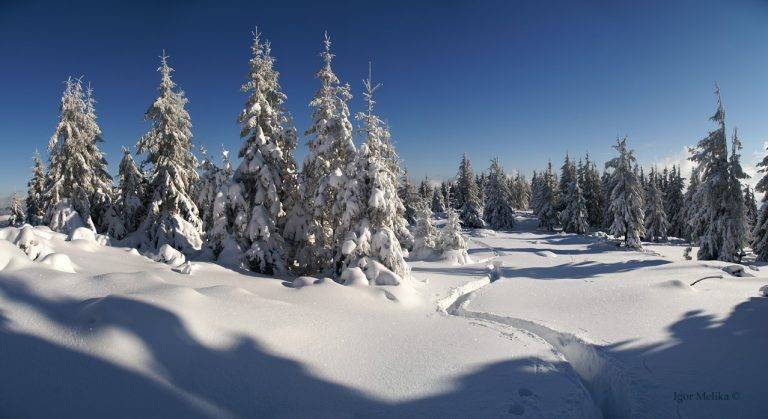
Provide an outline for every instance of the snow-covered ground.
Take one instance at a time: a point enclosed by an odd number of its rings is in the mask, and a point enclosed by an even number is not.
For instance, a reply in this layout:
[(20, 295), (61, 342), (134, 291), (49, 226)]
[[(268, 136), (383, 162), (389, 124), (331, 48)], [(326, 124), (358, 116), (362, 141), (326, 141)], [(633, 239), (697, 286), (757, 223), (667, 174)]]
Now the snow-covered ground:
[[(734, 277), (720, 270), (725, 263), (683, 261), (681, 245), (649, 245), (645, 253), (622, 250), (598, 238), (534, 232), (532, 220), (522, 220), (514, 232), (472, 231), (470, 254), (478, 263), (457, 267), (441, 261), (412, 261), (413, 285), (397, 287), (344, 286), (328, 280), (298, 288), (283, 280), (235, 272), (210, 263), (194, 262), (190, 276), (124, 248), (101, 246), (87, 237), (68, 241), (67, 237), (39, 227), (31, 232), (41, 254), (34, 262), (17, 246), (20, 230), (8, 227), (0, 234), (0, 314), (0, 417), (545, 417), (761, 417), (767, 397), (768, 302), (757, 290), (768, 281), (768, 271), (745, 270), (754, 277)], [(705, 396), (729, 400), (701, 400), (697, 392)], [(696, 279), (722, 274), (690, 286)]]

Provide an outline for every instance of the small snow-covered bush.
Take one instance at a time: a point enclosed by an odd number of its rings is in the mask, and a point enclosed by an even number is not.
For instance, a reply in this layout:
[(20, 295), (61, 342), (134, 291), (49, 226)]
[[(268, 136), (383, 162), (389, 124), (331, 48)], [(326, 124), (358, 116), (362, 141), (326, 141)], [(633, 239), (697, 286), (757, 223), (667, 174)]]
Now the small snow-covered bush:
[(466, 237), (462, 234), (458, 214), (449, 206), (447, 214), (447, 220), (440, 233), (438, 241), (438, 245), (444, 259), (456, 264), (462, 264), (471, 263), (471, 259), (466, 251), (468, 247)]
[(344, 269), (341, 276), (344, 285), (351, 286), (369, 286), (370, 283), (364, 272), (358, 267)]
[(185, 256), (179, 251), (168, 244), (163, 244), (165, 245), (161, 246), (157, 254), (154, 259), (172, 266), (178, 266), (184, 264), (186, 260)]

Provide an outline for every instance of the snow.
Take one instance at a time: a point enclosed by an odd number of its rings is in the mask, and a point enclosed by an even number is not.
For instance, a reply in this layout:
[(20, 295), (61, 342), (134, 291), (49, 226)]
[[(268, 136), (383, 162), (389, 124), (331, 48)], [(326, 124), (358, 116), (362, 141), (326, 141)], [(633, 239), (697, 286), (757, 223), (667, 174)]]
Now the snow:
[(69, 235), (68, 240), (72, 241), (77, 240), (81, 240), (89, 242), (96, 242), (96, 236), (94, 231), (90, 229), (83, 227), (78, 227), (73, 230)]
[[(170, 249), (161, 249), (163, 264), (139, 254), (134, 249), (108, 246), (85, 247), (43, 227), (0, 228), (0, 361), (0, 392), (0, 416), (15, 417), (545, 417), (761, 417), (768, 391), (765, 387), (768, 307), (766, 270), (748, 270), (752, 277), (734, 277), (723, 272), (724, 262), (683, 260), (681, 244), (644, 244), (645, 252), (620, 249), (605, 238), (535, 232), (536, 221), (519, 212), (515, 231), (484, 235), (468, 234), (469, 255), (481, 262), (455, 266), (443, 260), (411, 260), (411, 278), (391, 282), (387, 269), (375, 262), (343, 272), (344, 285), (327, 278), (302, 277), (281, 279), (233, 270), (195, 259), (179, 261)], [(715, 392), (740, 396), (736, 401), (677, 400), (677, 393)], [(32, 260), (16, 243), (20, 236), (50, 250), (41, 260)]]

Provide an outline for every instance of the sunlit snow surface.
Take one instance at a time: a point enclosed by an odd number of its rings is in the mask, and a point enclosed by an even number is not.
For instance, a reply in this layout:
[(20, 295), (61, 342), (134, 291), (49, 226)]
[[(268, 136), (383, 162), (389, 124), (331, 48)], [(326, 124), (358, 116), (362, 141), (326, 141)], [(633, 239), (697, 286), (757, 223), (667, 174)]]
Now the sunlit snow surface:
[[(157, 262), (130, 249), (105, 246), (86, 237), (73, 239), (38, 227), (21, 238), (36, 243), (34, 261), (18, 247), (20, 229), (0, 229), (0, 395), (0, 417), (600, 417), (762, 417), (767, 397), (768, 301), (758, 290), (768, 282), (768, 270), (745, 270), (753, 277), (734, 277), (721, 270), (725, 263), (683, 260), (681, 244), (647, 245), (645, 253), (623, 250), (600, 238), (535, 232), (532, 221), (520, 217), (516, 232), (500, 233), (486, 230), (470, 232), (470, 256), (478, 263), (460, 266), (444, 261), (411, 261), (413, 280), (400, 286), (366, 286), (363, 280), (346, 287), (330, 280), (282, 280), (228, 270), (213, 264), (193, 260), (189, 275), (171, 264)], [(731, 396), (730, 400), (698, 400), (696, 392), (712, 397)], [(692, 287), (688, 284), (707, 276), (723, 276), (703, 280)]]

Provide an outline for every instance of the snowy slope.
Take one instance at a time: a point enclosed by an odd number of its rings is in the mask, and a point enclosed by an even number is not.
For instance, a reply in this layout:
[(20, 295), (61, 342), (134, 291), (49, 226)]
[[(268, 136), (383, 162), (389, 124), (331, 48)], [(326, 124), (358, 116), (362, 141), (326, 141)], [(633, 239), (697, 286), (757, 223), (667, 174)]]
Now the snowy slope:
[(18, 229), (2, 229), (0, 251), (0, 363), (0, 417), (171, 417), (349, 417), (353, 416), (502, 417), (594, 417), (599, 414), (579, 379), (547, 343), (518, 329), (470, 321), (440, 312), (437, 302), (453, 294), (452, 289), (487, 277), (483, 266), (452, 267), (433, 262), (415, 262), (417, 272), (412, 294), (392, 291), (389, 299), (381, 289), (342, 286), (330, 281), (296, 289), (281, 280), (233, 272), (210, 264), (196, 262), (192, 275), (182, 275), (129, 249), (101, 246), (88, 240), (66, 241), (66, 237), (42, 228), (35, 229), (35, 241), (48, 247), (43, 253), (55, 252), (58, 265), (33, 261), (11, 243), (18, 237)]
[[(725, 263), (684, 261), (681, 246), (648, 245), (644, 253), (620, 250), (594, 238), (569, 235), (526, 232), (496, 235), (482, 240), (501, 254), (501, 279), (469, 295), (458, 315), (512, 325), (544, 337), (565, 355), (581, 376), (605, 414), (620, 417), (761, 417), (764, 413), (763, 403), (768, 397), (768, 388), (764, 385), (768, 370), (766, 351), (768, 347), (768, 299), (759, 296), (758, 289), (768, 282), (765, 271), (745, 270), (751, 277), (734, 277), (721, 270)], [(691, 286), (694, 281), (714, 275)]]

